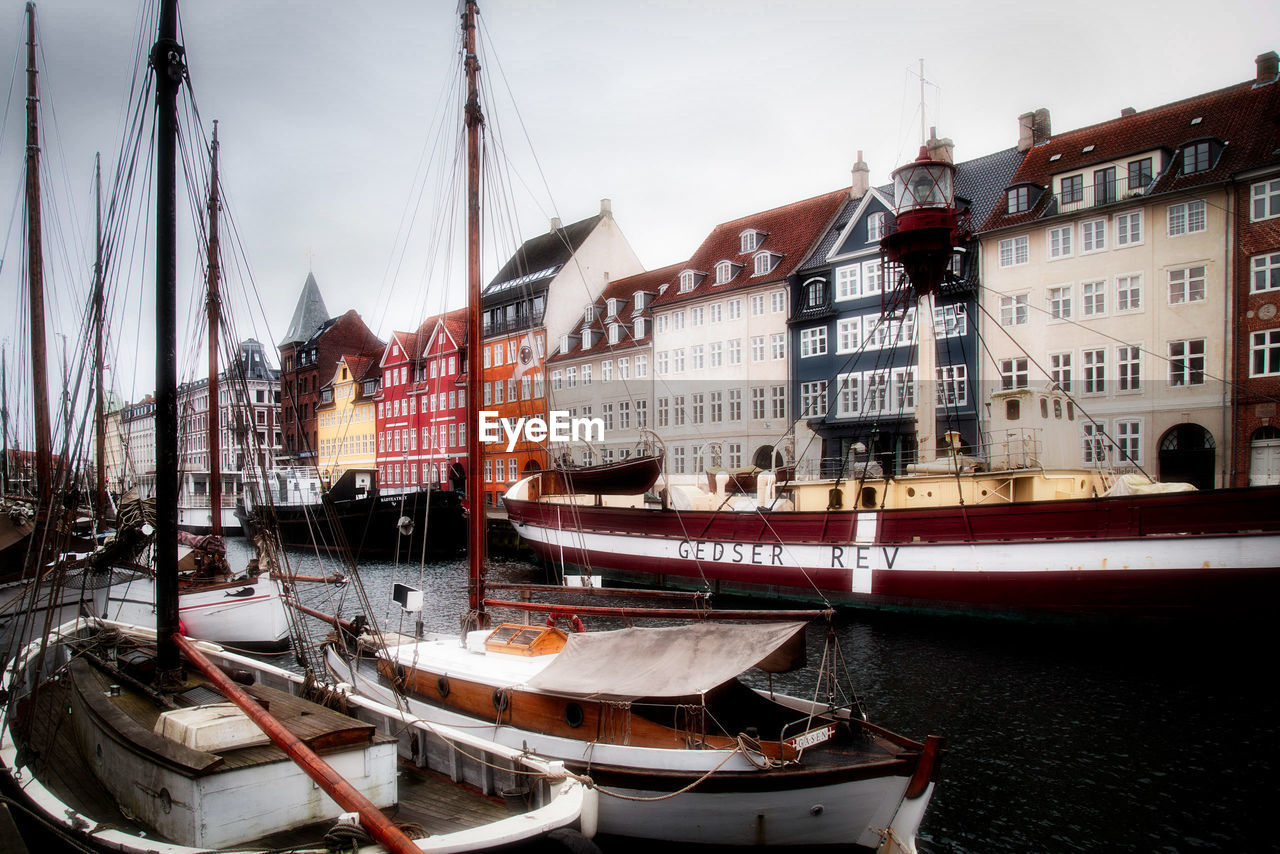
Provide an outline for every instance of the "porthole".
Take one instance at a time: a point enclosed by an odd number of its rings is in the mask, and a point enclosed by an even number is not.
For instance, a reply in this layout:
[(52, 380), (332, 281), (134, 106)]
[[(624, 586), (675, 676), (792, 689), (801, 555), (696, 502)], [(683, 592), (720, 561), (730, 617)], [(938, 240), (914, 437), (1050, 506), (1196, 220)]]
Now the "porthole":
[(914, 497), (916, 493), (914, 487), (908, 487), (906, 491), (909, 498), (910, 497)]
[(571, 702), (566, 705), (563, 716), (564, 720), (569, 727), (574, 728), (580, 727), (584, 721), (584, 713), (582, 708), (578, 703)]
[(493, 704), (496, 710), (501, 713), (507, 709), (509, 702), (509, 696), (507, 690), (498, 688), (493, 691), (492, 700)]
[(436, 684), (437, 690), (441, 699), (447, 698), (450, 692), (450, 683), (448, 677), (444, 675), (438, 677)]

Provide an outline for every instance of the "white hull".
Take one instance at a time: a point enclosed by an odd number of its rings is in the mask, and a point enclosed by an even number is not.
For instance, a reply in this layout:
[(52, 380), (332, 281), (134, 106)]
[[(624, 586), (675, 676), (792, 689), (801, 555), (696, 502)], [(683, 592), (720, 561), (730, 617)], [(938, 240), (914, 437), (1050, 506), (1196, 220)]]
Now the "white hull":
[[(212, 516), (211, 509), (207, 502), (202, 505), (191, 506), (180, 504), (178, 508), (178, 526), (180, 530), (192, 533), (207, 533), (211, 531), (212, 523)], [(223, 534), (227, 536), (242, 536), (242, 531), (241, 523), (235, 515), (235, 502), (228, 496), (228, 503), (223, 506), (221, 512)]]
[[(179, 618), (183, 631), (187, 636), (233, 647), (259, 650), (282, 649), (289, 643), (290, 629), (281, 583), (262, 574), (256, 579), (229, 587), (181, 593), (179, 599)], [(114, 587), (102, 613), (106, 618), (135, 625), (155, 627), (154, 585), (150, 578), (141, 579)]]
[[(726, 778), (732, 775), (743, 784), (730, 791), (705, 791), (698, 788), (671, 797), (672, 790), (600, 785), (599, 833), (683, 844), (799, 846), (804, 845), (858, 845), (875, 848), (903, 803), (908, 777), (884, 777), (808, 786), (795, 782), (775, 787), (760, 783), (768, 772), (761, 771), (739, 752), (728, 750), (663, 749), (599, 743), (557, 737), (477, 719), (409, 697), (409, 711), (425, 720), (461, 728), (509, 746), (561, 761), (586, 773), (625, 772), (676, 773), (695, 778), (715, 772)], [(397, 701), (391, 691), (361, 671), (356, 671), (331, 648), (326, 661), (334, 678), (351, 685), (356, 693), (391, 705)], [(390, 652), (407, 666), (412, 662), (412, 647), (403, 647)], [(459, 646), (455, 638), (436, 641), (444, 646)], [(649, 798), (643, 802), (626, 798)]]

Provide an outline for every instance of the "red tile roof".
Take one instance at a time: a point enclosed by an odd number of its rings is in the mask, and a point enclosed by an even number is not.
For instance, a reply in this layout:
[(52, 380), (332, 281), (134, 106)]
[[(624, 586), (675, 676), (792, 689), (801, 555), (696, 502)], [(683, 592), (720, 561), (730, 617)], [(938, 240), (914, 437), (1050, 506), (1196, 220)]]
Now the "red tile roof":
[[(635, 293), (648, 291), (656, 296), (663, 283), (674, 286), (679, 272), (686, 267), (686, 263), (679, 263), (616, 280), (609, 283), (594, 304), (599, 307), (591, 326), (596, 335), (591, 347), (584, 349), (579, 346), (567, 354), (557, 353), (548, 360), (553, 362), (600, 352), (629, 349), (643, 343), (652, 335), (652, 319), (648, 306), (637, 314), (634, 307)], [(608, 324), (605, 320), (608, 299), (624, 299), (624, 307), (618, 316), (627, 326), (627, 332), (618, 345), (608, 345)], [(644, 335), (637, 339), (634, 334), (634, 319), (637, 315), (649, 318)], [(569, 334), (576, 335), (583, 329), (580, 316)], [(548, 342), (553, 348), (558, 346), (558, 342)]]
[[(1009, 215), (1005, 206), (999, 203), (979, 230), (986, 231), (1014, 226), (1042, 218), (1049, 207), (1051, 176), (1161, 148), (1173, 154), (1164, 173), (1158, 176), (1145, 196), (1181, 191), (1221, 183), (1239, 172), (1280, 162), (1280, 82), (1257, 86), (1251, 81), (1056, 135), (1029, 150), (1009, 186), (1028, 182), (1046, 189), (1038, 204), (1029, 211)], [(1215, 139), (1226, 145), (1210, 170), (1183, 175), (1179, 150), (1184, 144), (1201, 139)]]
[[(820, 239), (848, 196), (848, 187), (822, 195), (737, 219), (717, 226), (680, 270), (693, 269), (707, 275), (690, 291), (680, 294), (678, 282), (674, 278), (666, 292), (655, 300), (655, 305), (665, 305), (785, 279), (804, 259), (812, 246)], [(780, 257), (771, 273), (760, 276), (753, 275), (753, 256), (764, 249)], [(723, 259), (742, 265), (730, 281), (720, 285), (714, 285), (714, 266)], [(764, 239), (752, 253), (740, 253), (740, 234), (748, 228), (765, 233)]]

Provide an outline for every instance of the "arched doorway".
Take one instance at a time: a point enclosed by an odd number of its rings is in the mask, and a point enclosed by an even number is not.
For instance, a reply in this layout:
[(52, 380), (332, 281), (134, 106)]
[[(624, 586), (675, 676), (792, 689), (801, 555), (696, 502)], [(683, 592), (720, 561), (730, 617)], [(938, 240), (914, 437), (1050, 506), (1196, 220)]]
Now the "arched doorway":
[(1189, 482), (1200, 489), (1212, 489), (1214, 485), (1214, 476), (1216, 444), (1209, 431), (1197, 424), (1183, 423), (1170, 428), (1161, 438), (1159, 448), (1159, 480), (1166, 482)]
[(1280, 428), (1273, 426), (1264, 426), (1255, 431), (1251, 437), (1250, 450), (1249, 479), (1247, 483), (1251, 486), (1274, 485), (1280, 484)]

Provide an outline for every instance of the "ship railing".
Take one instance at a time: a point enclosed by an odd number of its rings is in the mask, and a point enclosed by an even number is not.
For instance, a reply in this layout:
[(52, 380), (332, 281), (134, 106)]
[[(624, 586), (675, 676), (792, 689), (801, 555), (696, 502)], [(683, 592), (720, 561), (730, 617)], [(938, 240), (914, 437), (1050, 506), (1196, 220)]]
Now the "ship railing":
[(978, 455), (986, 461), (989, 470), (1011, 470), (1041, 468), (1045, 450), (1039, 429), (1033, 428), (1007, 428), (996, 432), (983, 432), (982, 437), (982, 445)]

